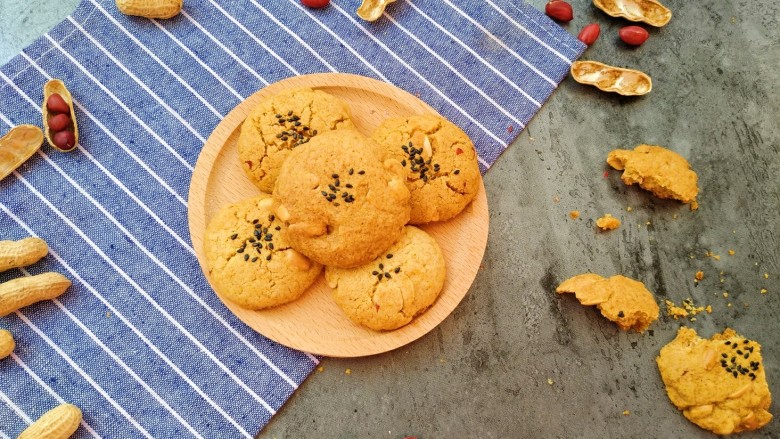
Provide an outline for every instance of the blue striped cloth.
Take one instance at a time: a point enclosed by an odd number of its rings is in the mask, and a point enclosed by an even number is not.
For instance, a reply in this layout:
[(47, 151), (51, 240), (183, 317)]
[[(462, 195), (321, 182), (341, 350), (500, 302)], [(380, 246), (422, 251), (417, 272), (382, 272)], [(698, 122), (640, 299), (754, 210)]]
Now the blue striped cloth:
[(44, 412), (64, 401), (80, 406), (85, 418), (75, 437), (136, 438), (253, 437), (319, 362), (316, 357), (277, 345), (244, 326), (218, 301), (201, 272), (188, 236), (187, 195), (192, 170), (205, 139), (227, 113), (249, 95), (268, 84), (295, 75), (329, 71), (361, 74), (389, 82), (419, 96), (466, 131), (475, 142), (484, 173), (551, 95), (585, 47), (528, 4), (506, 0), (398, 0), (377, 23), (365, 23), (354, 15), (358, 0), (336, 0), (323, 10), (306, 9), (296, 0), (186, 0), (185, 10), (174, 19), (161, 21), (122, 16), (110, 0), (83, 0), (75, 12), (0, 69), (0, 133), (17, 124), (40, 124), (43, 82), (54, 77), (65, 81), (74, 96), (81, 137), (77, 150), (63, 155), (46, 146), (0, 184), (0, 239), (17, 239), (34, 234), (48, 241), (50, 256), (25, 269), (0, 273), (0, 281), (53, 270), (72, 278), (73, 286), (61, 298), (31, 306), (0, 320), (0, 327), (10, 329), (18, 342), (14, 355), (0, 362), (0, 438), (14, 437)]

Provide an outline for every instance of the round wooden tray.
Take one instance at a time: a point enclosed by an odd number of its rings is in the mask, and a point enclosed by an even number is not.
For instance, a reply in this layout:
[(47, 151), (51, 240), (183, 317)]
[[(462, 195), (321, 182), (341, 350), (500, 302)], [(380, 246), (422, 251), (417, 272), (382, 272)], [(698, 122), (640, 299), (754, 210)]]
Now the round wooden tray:
[[(377, 332), (352, 323), (333, 301), (323, 276), (299, 299), (286, 305), (259, 311), (243, 309), (220, 296), (224, 304), (243, 322), (265, 336), (286, 346), (311, 353), (335, 357), (358, 357), (390, 351), (413, 341), (430, 331), (451, 313), (468, 291), (477, 273), (486, 247), (488, 231), (488, 209), (484, 188), (482, 184), (477, 199), (458, 216), (450, 221), (420, 227), (435, 238), (442, 249), (447, 263), (447, 278), (441, 295), (429, 309), (406, 326), (393, 331)], [(194, 250), (209, 283), (215, 285), (209, 277), (203, 250), (203, 234), (210, 219), (222, 207), (258, 193), (258, 189), (248, 180), (240, 166), (236, 144), (242, 122), (259, 101), (288, 88), (307, 87), (323, 90), (347, 102), (351, 109), (354, 121), (359, 131), (368, 135), (384, 118), (435, 112), (431, 107), (412, 95), (391, 85), (369, 78), (349, 74), (331, 73), (293, 77), (270, 85), (252, 95), (230, 112), (215, 129), (205, 144), (195, 166), (189, 194), (189, 227)]]

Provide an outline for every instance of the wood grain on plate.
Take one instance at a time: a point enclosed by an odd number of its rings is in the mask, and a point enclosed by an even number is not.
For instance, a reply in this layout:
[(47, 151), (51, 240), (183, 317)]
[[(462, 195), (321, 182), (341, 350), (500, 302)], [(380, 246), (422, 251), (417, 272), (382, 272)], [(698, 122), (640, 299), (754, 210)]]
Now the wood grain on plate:
[[(477, 273), (486, 247), (488, 230), (488, 210), (484, 187), (481, 185), (477, 199), (457, 217), (449, 221), (420, 227), (435, 237), (443, 251), (447, 265), (447, 278), (441, 295), (429, 309), (409, 324), (395, 331), (375, 332), (352, 323), (332, 300), (323, 276), (297, 301), (271, 309), (258, 311), (244, 309), (220, 297), (227, 307), (243, 322), (268, 338), (289, 347), (316, 354), (337, 357), (358, 357), (385, 352), (410, 343), (433, 329), (451, 313), (468, 291)], [(331, 93), (348, 103), (358, 130), (367, 135), (386, 118), (425, 113), (437, 113), (431, 107), (412, 95), (386, 83), (355, 75), (332, 73), (293, 77), (270, 85), (252, 95), (230, 112), (215, 129), (205, 144), (195, 167), (189, 193), (189, 224), (193, 247), (202, 268), (211, 285), (203, 250), (203, 236), (207, 223), (217, 211), (226, 205), (257, 194), (259, 190), (248, 180), (240, 166), (236, 144), (241, 124), (258, 102), (287, 88), (309, 87)]]

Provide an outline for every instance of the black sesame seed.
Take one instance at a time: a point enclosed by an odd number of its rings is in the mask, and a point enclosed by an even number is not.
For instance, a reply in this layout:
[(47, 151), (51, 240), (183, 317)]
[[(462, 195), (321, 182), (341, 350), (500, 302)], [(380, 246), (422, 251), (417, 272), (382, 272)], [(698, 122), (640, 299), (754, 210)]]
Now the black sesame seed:
[(452, 172), (456, 175), (458, 175), (460, 172), (460, 170), (457, 169)]
[(746, 359), (748, 359), (750, 355), (749, 353), (745, 353), (743, 357)]
[(270, 222), (273, 222), (275, 220), (275, 216), (276, 215), (270, 214), (268, 218)]
[(245, 247), (241, 246), (243, 247), (241, 247), (237, 249), (237, 253), (243, 253), (245, 249)]
[(256, 262), (258, 259), (258, 257), (253, 257), (251, 260), (251, 262)]
[(333, 175), (332, 173), (331, 177), (334, 179), (338, 179), (339, 177), (339, 175), (334, 173)]
[(236, 233), (230, 236), (231, 241), (232, 240), (236, 239), (237, 237), (237, 233)]
[(280, 118), (283, 116), (280, 114), (276, 114), (275, 116), (276, 118)]
[(262, 229), (262, 233), (264, 234), (268, 233), (268, 229), (269, 228), (265, 227)]
[(328, 196), (328, 193), (325, 191), (321, 191), (321, 194), (326, 197)]
[(357, 174), (361, 175), (365, 174), (365, 171), (363, 170), (361, 170), (357, 172), (359, 173)]
[(384, 275), (385, 277), (389, 279), (390, 277), (391, 279), (391, 275), (389, 273), (385, 272)]
[(249, 237), (248, 242), (253, 243), (255, 242), (255, 239), (254, 238), (250, 238)]
[(353, 175), (354, 171), (354, 168), (350, 168), (348, 171), (349, 176), (350, 175)]
[(401, 269), (399, 268), (401, 267), (397, 267), (393, 270), (395, 273), (399, 273)]
[(281, 140), (286, 141), (288, 140), (288, 136), (283, 136), (282, 135)]
[(336, 189), (336, 188), (333, 184), (329, 184), (329, 186), (328, 186), (331, 191), (335, 191)]
[(619, 318), (623, 318), (625, 315), (623, 311), (619, 311), (618, 316)]
[(291, 116), (293, 113), (293, 111), (288, 111), (287, 116)]
[(378, 271), (374, 270), (373, 272), (372, 270), (372, 275), (376, 276), (378, 273)]
[(269, 243), (267, 246), (269, 250), (273, 250), (274, 248), (274, 247), (273, 243)]
[(353, 185), (348, 183), (348, 184), (345, 185), (345, 187), (350, 189), (353, 188)]
[(746, 349), (746, 350), (752, 353), (754, 349), (754, 348), (755, 347), (751, 346)]
[(743, 341), (744, 344), (748, 344), (749, 342), (750, 341), (746, 339), (744, 340)]
[(340, 203), (338, 202), (334, 202), (333, 205), (336, 206), (340, 206)]
[(281, 230), (281, 226), (276, 226), (275, 229), (276, 230), (278, 231)]
[(731, 357), (730, 361), (731, 363), (735, 363), (736, 359), (736, 357)]
[(726, 358), (729, 356), (725, 353), (720, 354), (722, 355), (722, 357)]
[(380, 263), (379, 266), (378, 264), (379, 269), (384, 269), (384, 265)]
[(736, 352), (738, 355), (742, 355), (743, 353), (742, 351), (738, 349)]
[(737, 371), (733, 371), (732, 373), (735, 378), (739, 377), (738, 376), (738, 372)]
[(338, 179), (336, 179), (334, 183), (334, 184), (336, 187), (340, 186), (340, 180)]
[(265, 259), (270, 261), (272, 257), (272, 255), (270, 254), (266, 257), (267, 258)]
[(402, 160), (401, 163), (403, 167), (404, 165), (404, 168), (407, 164), (406, 160)]
[(383, 274), (379, 273), (378, 275), (377, 273), (377, 277), (380, 282), (383, 278)]
[(253, 226), (257, 229), (262, 228), (262, 224), (256, 224)]
[(402, 145), (402, 150), (408, 152), (408, 146), (406, 145)]
[(248, 254), (244, 254), (244, 260), (247, 261), (249, 260), (249, 256)]
[(730, 345), (731, 343), (731, 341), (725, 341), (726, 346), (727, 345)]

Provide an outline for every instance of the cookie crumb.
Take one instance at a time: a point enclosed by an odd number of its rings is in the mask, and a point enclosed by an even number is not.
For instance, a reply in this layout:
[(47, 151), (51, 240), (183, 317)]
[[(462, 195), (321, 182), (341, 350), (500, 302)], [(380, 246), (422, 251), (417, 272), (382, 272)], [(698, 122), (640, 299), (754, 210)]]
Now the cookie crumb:
[(701, 281), (704, 277), (704, 272), (702, 271), (697, 271), (695, 274), (695, 280), (697, 281)]
[(769, 274), (768, 273), (764, 273), (764, 279), (768, 279), (769, 278)]
[(669, 300), (665, 300), (667, 307), (667, 315), (672, 317), (676, 320), (679, 318), (691, 317), (689, 321), (696, 321), (695, 315), (706, 310), (706, 308), (702, 306), (695, 306), (691, 298), (687, 298), (681, 302), (680, 306), (675, 305), (675, 303)]
[(324, 366), (320, 366), (322, 365), (318, 366), (316, 370), (318, 371), (316, 372), (323, 372), (325, 370)]
[(630, 415), (630, 411), (629, 410), (625, 410), (621, 413), (625, 416), (629, 416)]
[(573, 210), (569, 212), (569, 216), (573, 219), (578, 219), (580, 215), (580, 212), (577, 210)]
[(560, 197), (556, 196), (554, 196), (552, 200), (553, 200), (554, 203), (559, 203), (560, 201)]
[(711, 305), (707, 305), (705, 308), (705, 310), (708, 314), (712, 312), (712, 307)]
[(628, 212), (632, 212), (633, 210), (634, 209), (630, 206), (628, 206), (627, 208), (626, 206), (626, 211)]
[(547, 381), (548, 385), (552, 385), (554, 384), (554, 380), (551, 378), (547, 378)]
[(729, 248), (728, 253), (731, 256), (735, 255), (736, 252), (734, 250), (730, 249)]
[(723, 292), (723, 296), (724, 298), (728, 298), (729, 297), (729, 293), (727, 292)]
[(621, 226), (621, 221), (610, 214), (606, 214), (597, 220), (596, 225), (603, 231), (614, 230)]
[(345, 371), (345, 375), (350, 375), (352, 374), (352, 370), (349, 368), (348, 367)]
[(767, 294), (768, 291), (766, 290), (768, 289), (762, 288), (760, 291), (761, 294)]
[(705, 253), (705, 257), (710, 257), (716, 260), (720, 260), (720, 256), (716, 254), (715, 255), (712, 251), (708, 251)]

